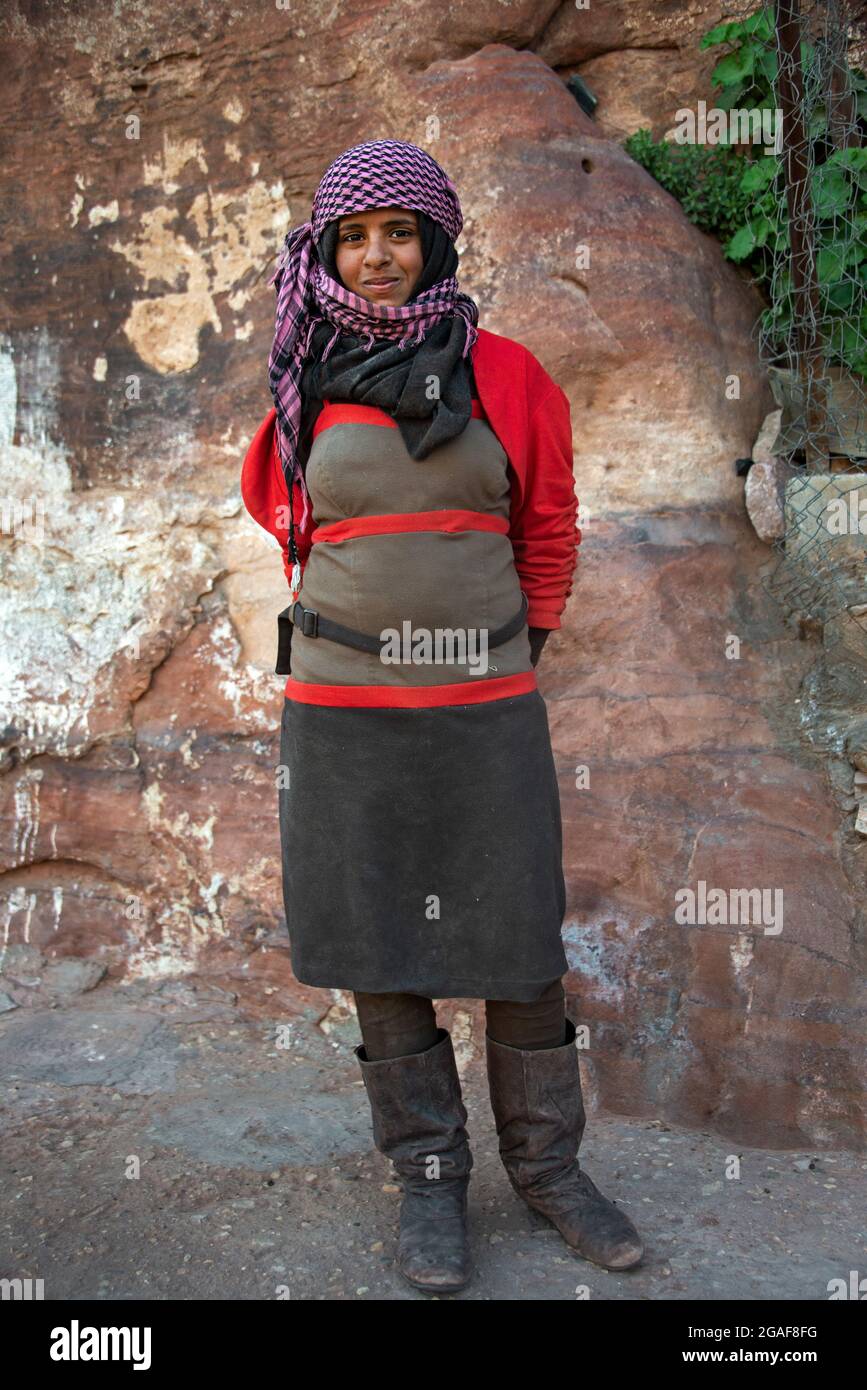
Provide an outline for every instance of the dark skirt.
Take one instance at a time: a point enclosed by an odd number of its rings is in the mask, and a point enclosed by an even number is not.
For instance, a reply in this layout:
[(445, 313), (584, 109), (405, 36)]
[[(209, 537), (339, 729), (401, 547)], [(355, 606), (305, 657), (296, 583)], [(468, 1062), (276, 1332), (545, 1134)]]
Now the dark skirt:
[(569, 968), (560, 936), (565, 907), (560, 801), (545, 704), (538, 690), (520, 695), (471, 705), (418, 708), (343, 708), (284, 701), (281, 734), (282, 785), (279, 798), (284, 903), (294, 974), (304, 984), (370, 992), (408, 992), (431, 998), (485, 998), (531, 1001)]

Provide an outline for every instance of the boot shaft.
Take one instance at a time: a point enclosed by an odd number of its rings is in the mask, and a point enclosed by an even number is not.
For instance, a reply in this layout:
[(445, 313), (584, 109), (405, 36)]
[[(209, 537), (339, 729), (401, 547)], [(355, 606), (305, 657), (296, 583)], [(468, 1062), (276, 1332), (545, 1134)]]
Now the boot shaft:
[(451, 1037), (446, 1029), (438, 1028), (439, 1040), (434, 1046), (422, 1052), (372, 1062), (367, 1060), (363, 1043), (355, 1049), (371, 1108), (374, 1139), (377, 1149), (391, 1159), (397, 1172), (411, 1186), (432, 1181), (449, 1182), (468, 1179), (473, 1163), (465, 1127), (468, 1116), (463, 1101)]
[(566, 1042), (553, 1048), (524, 1050), (496, 1042), (486, 1035), (486, 1054), (490, 1100), (497, 1131), (501, 1156), (511, 1181), (523, 1188), (536, 1186), (569, 1166), (574, 1160), (582, 1139), (586, 1123), (573, 1023), (566, 1019)]

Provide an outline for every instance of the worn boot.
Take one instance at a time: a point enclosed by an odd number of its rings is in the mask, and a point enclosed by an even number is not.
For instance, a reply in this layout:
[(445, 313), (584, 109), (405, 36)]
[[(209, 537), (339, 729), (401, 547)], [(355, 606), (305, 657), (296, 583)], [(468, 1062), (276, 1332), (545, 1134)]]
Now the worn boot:
[(367, 1060), (364, 1044), (355, 1048), (372, 1111), (374, 1139), (377, 1149), (391, 1159), (403, 1186), (397, 1268), (412, 1285), (429, 1292), (448, 1293), (464, 1288), (470, 1277), (470, 1266), (467, 1242), (467, 1191), (473, 1160), (464, 1126), (468, 1115), (463, 1104), (450, 1033), (438, 1027), (439, 1042), (423, 1052), (375, 1061)]
[(490, 1097), (499, 1140), (499, 1150), (512, 1187), (527, 1204), (550, 1220), (571, 1248), (586, 1259), (611, 1270), (623, 1270), (638, 1264), (644, 1252), (643, 1242), (630, 1219), (601, 1194), (579, 1164), (576, 1154), (586, 1125), (573, 1023), (566, 1019), (566, 1041), (562, 1045), (540, 1050), (519, 1050), (485, 1037)]

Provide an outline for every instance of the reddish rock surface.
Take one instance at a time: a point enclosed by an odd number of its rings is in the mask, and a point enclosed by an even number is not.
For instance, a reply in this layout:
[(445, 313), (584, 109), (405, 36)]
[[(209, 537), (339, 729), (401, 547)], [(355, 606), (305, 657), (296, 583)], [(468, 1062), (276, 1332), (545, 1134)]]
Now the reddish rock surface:
[(674, 124), (677, 109), (694, 108), (701, 98), (713, 105), (714, 88), (709, 79), (724, 49), (699, 50), (700, 38), (721, 20), (739, 17), (710, 0), (593, 0), (583, 15), (576, 17), (565, 4), (557, 8), (535, 48), (539, 55), (562, 75), (578, 73), (597, 100), (593, 116), (605, 134), (621, 139), (644, 126), (660, 139)]
[[(755, 364), (751, 330), (759, 305), (744, 280), (642, 169), (572, 100), (563, 78), (603, 59), (626, 80), (640, 42), (661, 52), (680, 9), (704, 29), (719, 16), (704, 7), (598, 4), (594, 42), (575, 7), (483, 4), (454, 12), (425, 4), (283, 11), (243, 0), (231, 8), (167, 3), (117, 15), (92, 1), (67, 12), (24, 6), (1, 20), (6, 124), (18, 131), (7, 161), (2, 258), (6, 336), (0, 346), (2, 493), (42, 504), (42, 537), (0, 536), (7, 607), (0, 801), (3, 943), (38, 947), (45, 958), (94, 956), (119, 980), (202, 972), (235, 992), (246, 1008), (343, 1020), (347, 998), (292, 981), (281, 914), (275, 784), (281, 680), (273, 675), (274, 619), (286, 592), (278, 557), (240, 505), (241, 456), (265, 409), (273, 295), (266, 282), (287, 225), (305, 219), (318, 178), (336, 152), (361, 140), (391, 134), (426, 145), (456, 179), (464, 206), (461, 283), (479, 302), (483, 326), (524, 340), (570, 393), (579, 496), (588, 512), (574, 597), (539, 666), (560, 771), (569, 898), (565, 928), (573, 1016), (591, 1029), (582, 1064), (591, 1098), (619, 1112), (667, 1118), (761, 1145), (864, 1143), (864, 877), (840, 777), (829, 781), (814, 699), (806, 722), (797, 703), (818, 651), (786, 628), (761, 583), (768, 552), (751, 533), (733, 460), (748, 453), (771, 400)], [(675, 893), (702, 880), (718, 888), (782, 888), (784, 927), (678, 925)], [(471, 1000), (443, 1004), (466, 1067), (482, 1058), (480, 1010)], [(693, 48), (686, 102), (701, 83), (704, 58)], [(38, 986), (11, 982), (20, 1008)], [(575, 787), (577, 764), (589, 768), (589, 788)]]

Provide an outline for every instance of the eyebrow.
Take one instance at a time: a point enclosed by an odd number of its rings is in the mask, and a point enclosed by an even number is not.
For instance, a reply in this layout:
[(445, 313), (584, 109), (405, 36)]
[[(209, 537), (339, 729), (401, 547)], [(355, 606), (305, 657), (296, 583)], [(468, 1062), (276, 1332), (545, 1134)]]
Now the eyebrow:
[[(407, 217), (400, 217), (389, 219), (384, 225), (388, 227), (392, 226), (401, 225), (414, 227), (417, 225), (415, 220)], [(352, 229), (364, 229), (365, 224), (358, 222), (348, 222), (340, 225), (340, 231), (343, 232)]]

